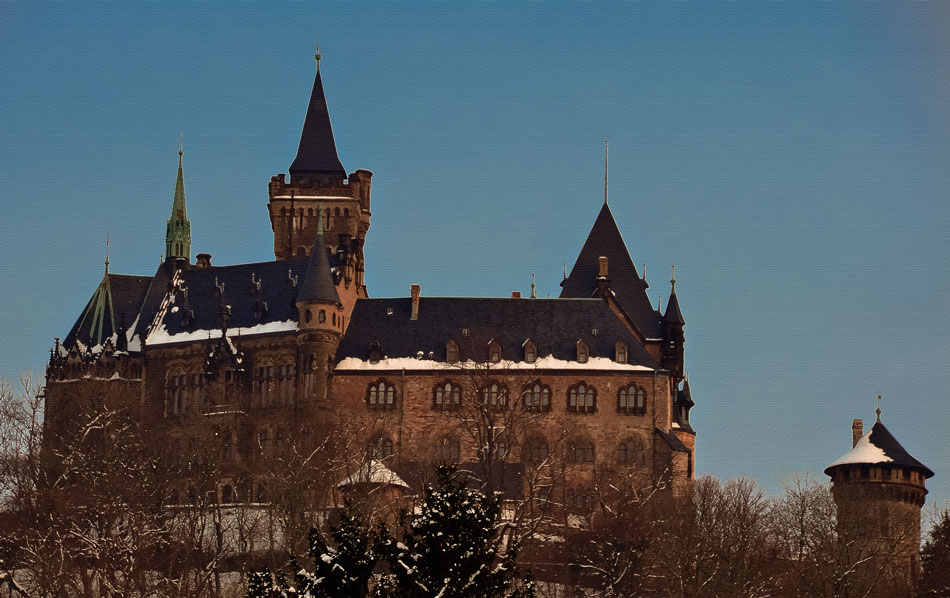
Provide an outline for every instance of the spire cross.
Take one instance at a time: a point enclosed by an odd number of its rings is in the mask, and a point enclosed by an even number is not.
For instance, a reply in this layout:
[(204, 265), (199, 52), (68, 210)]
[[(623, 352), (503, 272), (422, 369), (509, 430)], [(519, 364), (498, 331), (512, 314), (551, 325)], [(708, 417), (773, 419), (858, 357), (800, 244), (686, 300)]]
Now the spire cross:
[(608, 176), (609, 154), (609, 141), (605, 139), (605, 181), (604, 200), (604, 204), (607, 205), (608, 201)]
[(882, 397), (879, 393), (879, 395), (877, 395), (878, 405), (876, 411), (875, 411), (877, 419), (877, 423), (881, 421), (881, 413), (882, 415), (881, 404)]

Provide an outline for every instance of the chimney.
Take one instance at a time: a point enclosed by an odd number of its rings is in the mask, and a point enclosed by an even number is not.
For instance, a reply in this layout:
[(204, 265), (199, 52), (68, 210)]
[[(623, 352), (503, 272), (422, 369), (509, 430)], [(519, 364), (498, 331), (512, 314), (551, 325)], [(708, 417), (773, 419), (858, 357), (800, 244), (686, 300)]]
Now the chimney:
[(598, 278), (604, 278), (608, 277), (608, 258), (604, 256), (600, 256), (598, 259), (599, 265), (599, 269)]
[(411, 284), (411, 320), (418, 320), (419, 302), (421, 288), (420, 285), (416, 284)]
[(856, 445), (858, 441), (863, 435), (863, 423), (861, 419), (853, 419), (852, 428), (852, 449)]
[(196, 256), (196, 268), (202, 269), (211, 267), (211, 261), (212, 255), (208, 253), (198, 253)]
[(521, 292), (519, 291), (512, 291), (511, 297), (514, 298), (521, 298)]

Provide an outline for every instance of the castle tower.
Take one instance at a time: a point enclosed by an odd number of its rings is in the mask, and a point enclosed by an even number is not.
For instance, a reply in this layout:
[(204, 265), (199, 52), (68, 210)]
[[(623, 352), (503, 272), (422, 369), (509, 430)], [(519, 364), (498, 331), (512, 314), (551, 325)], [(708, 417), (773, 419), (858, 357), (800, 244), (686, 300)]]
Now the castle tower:
[(183, 152), (180, 144), (178, 170), (171, 216), (167, 221), (165, 254), (167, 260), (174, 260), (183, 259), (190, 262), (191, 244), (191, 236), (190, 221), (187, 217), (184, 183), (183, 179), (182, 158)]
[(363, 276), (363, 246), (370, 222), (370, 191), (372, 172), (361, 169), (347, 175), (338, 157), (323, 86), (318, 52), (316, 74), (296, 156), (289, 168), (290, 180), (283, 174), (272, 177), (269, 186), (269, 215), (274, 236), (274, 253), (277, 260), (308, 255), (319, 224), (323, 229), (322, 238), (332, 256), (336, 288), (348, 315), (357, 297), (367, 297)]
[(921, 511), (927, 492), (924, 481), (935, 474), (906, 451), (881, 422), (878, 408), (878, 419), (869, 432), (864, 435), (862, 420), (854, 420), (852, 427), (853, 449), (823, 470), (832, 480), (832, 492), (838, 511), (839, 534), (853, 562), (863, 562), (858, 578), (868, 587), (874, 586), (868, 595), (874, 598), (910, 598), (914, 596), (919, 567), (919, 556)]
[(309, 260), (295, 300), (298, 313), (298, 363), (302, 364), (302, 372), (304, 383), (302, 403), (320, 405), (327, 397), (329, 363), (338, 346), (344, 330), (346, 316), (331, 272), (322, 225), (318, 224), (317, 233), (311, 247)]
[(684, 332), (685, 320), (681, 311), (676, 293), (675, 269), (674, 275), (671, 279), (671, 291), (666, 309), (662, 319), (663, 344), (661, 352), (661, 362), (664, 368), (670, 370), (673, 376), (674, 387), (678, 387), (680, 382), (683, 378), (684, 356), (684, 349), (685, 339)]

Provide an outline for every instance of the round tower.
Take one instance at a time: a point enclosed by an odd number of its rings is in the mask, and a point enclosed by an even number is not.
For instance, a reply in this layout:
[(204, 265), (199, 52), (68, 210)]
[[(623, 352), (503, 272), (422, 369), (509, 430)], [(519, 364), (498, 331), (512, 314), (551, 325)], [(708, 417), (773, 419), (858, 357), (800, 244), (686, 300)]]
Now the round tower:
[(824, 470), (831, 477), (833, 498), (837, 507), (839, 534), (852, 562), (864, 564), (859, 573), (860, 582), (869, 590), (868, 596), (876, 598), (910, 598), (914, 596), (919, 567), (919, 556), (921, 511), (927, 492), (924, 481), (935, 474), (906, 451), (881, 422), (878, 408), (878, 418), (868, 433), (864, 434), (862, 420), (854, 420), (852, 427), (852, 449)]
[(345, 313), (334, 283), (323, 235), (322, 226), (318, 226), (317, 234), (312, 246), (307, 267), (295, 300), (298, 313), (298, 361), (300, 368), (302, 384), (298, 386), (298, 402), (305, 405), (319, 404), (327, 399), (329, 364), (336, 351), (345, 327), (344, 319)]

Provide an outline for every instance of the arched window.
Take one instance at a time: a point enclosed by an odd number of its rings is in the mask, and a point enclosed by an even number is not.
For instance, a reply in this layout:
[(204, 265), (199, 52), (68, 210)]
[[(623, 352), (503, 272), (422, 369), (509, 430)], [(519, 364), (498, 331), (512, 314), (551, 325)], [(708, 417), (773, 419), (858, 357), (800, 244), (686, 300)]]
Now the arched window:
[(526, 410), (537, 411), (549, 411), (551, 407), (551, 392), (549, 387), (540, 383), (539, 380), (529, 384), (522, 391), (523, 405)]
[(308, 208), (307, 213), (308, 217), (312, 217), (313, 215), (313, 208)]
[(447, 410), (458, 409), (461, 404), (461, 387), (457, 384), (450, 381), (446, 381), (438, 384), (434, 389), (433, 394), (433, 408), (440, 410)]
[(312, 320), (312, 313), (310, 309), (306, 309), (308, 310), (305, 310), (305, 322), (309, 324)]
[(221, 487), (221, 503), (226, 504), (235, 503), (235, 497), (233, 488), (231, 484), (226, 484)]
[(349, 210), (348, 208), (344, 208), (343, 213), (344, 217), (349, 217)]
[(434, 458), (437, 463), (458, 463), (460, 460), (460, 441), (457, 437), (449, 436), (445, 436), (437, 441), (434, 452)]
[(524, 344), (524, 358), (525, 362), (530, 363), (534, 363), (537, 359), (537, 347), (531, 340), (527, 340)]
[(576, 345), (577, 351), (577, 363), (587, 363), (589, 356), (589, 349), (587, 344), (583, 340), (579, 340)]
[(321, 324), (326, 322), (326, 311), (322, 309), (318, 311), (318, 323), (322, 323)]
[(455, 341), (450, 339), (446, 345), (446, 361), (449, 363), (455, 363), (458, 361), (459, 357), (458, 345)]
[(634, 438), (626, 438), (619, 443), (617, 450), (617, 462), (622, 465), (632, 465), (640, 463), (643, 459), (644, 455), (642, 442)]
[(568, 410), (580, 413), (591, 413), (596, 411), (596, 390), (582, 381), (572, 386), (568, 390)]
[(592, 463), (594, 460), (594, 444), (590, 439), (584, 438), (577, 438), (568, 443), (568, 460), (572, 463)]
[(522, 449), (522, 461), (535, 464), (544, 462), (549, 456), (549, 450), (548, 445), (544, 439), (539, 437), (532, 437), (526, 441)]
[(628, 360), (627, 347), (625, 343), (618, 341), (615, 346), (615, 361), (618, 363), (625, 364)]
[(493, 340), (489, 342), (488, 350), (489, 348), (489, 362), (493, 363), (497, 363), (501, 361), (501, 345), (497, 341)]
[(383, 379), (373, 383), (369, 386), (366, 399), (368, 406), (372, 409), (394, 409), (396, 400), (395, 395), (395, 387)]
[(621, 387), (618, 392), (618, 412), (630, 415), (642, 415), (646, 413), (646, 392), (643, 388), (631, 383), (631, 384)]
[(569, 511), (584, 513), (588, 513), (593, 510), (594, 498), (592, 491), (584, 489), (572, 489), (567, 489), (567, 495), (566, 506)]
[(393, 455), (394, 451), (392, 438), (386, 436), (380, 436), (369, 446), (369, 457), (376, 460), (383, 460)]
[(499, 410), (507, 408), (507, 389), (502, 385), (496, 382), (491, 382), (490, 384), (482, 388), (480, 393), (482, 404), (493, 410)]
[(338, 207), (334, 208), (334, 215), (335, 217), (339, 217), (340, 215), (340, 209), (341, 208)]

